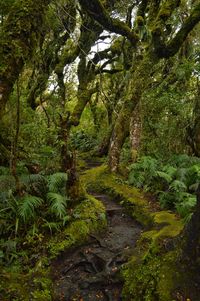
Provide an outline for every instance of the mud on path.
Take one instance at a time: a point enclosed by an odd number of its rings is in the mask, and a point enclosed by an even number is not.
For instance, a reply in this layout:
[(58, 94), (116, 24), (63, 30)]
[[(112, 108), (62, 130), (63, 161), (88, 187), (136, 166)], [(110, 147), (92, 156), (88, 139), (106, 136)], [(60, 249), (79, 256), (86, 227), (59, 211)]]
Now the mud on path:
[(120, 267), (126, 262), (130, 256), (141, 231), (141, 226), (128, 216), (123, 207), (112, 200), (106, 195), (99, 195), (92, 193), (95, 197), (103, 202), (106, 208), (108, 226), (104, 233), (99, 236), (91, 235), (89, 240), (86, 244), (64, 252), (54, 261), (52, 265), (54, 288), (54, 301), (94, 301), (101, 300), (105, 301), (109, 300), (116, 301), (121, 300), (121, 293), (123, 284), (119, 274)]

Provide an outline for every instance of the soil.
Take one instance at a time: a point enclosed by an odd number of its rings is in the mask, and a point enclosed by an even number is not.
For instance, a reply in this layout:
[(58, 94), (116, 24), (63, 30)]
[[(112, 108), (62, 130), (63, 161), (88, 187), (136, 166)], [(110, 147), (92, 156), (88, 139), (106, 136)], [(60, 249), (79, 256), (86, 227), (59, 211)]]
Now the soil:
[(55, 285), (54, 294), (54, 301), (64, 300), (67, 301), (85, 301), (110, 300), (115, 301), (122, 300), (121, 295), (123, 283), (119, 272), (124, 263), (126, 263), (131, 254), (140, 235), (142, 229), (140, 225), (137, 223), (125, 212), (123, 207), (115, 202), (108, 196), (104, 194), (99, 195), (92, 193), (95, 197), (103, 202), (106, 208), (108, 223), (107, 231), (99, 236), (91, 235), (89, 241), (82, 246), (64, 252), (54, 261), (52, 266), (53, 276), (53, 281)]

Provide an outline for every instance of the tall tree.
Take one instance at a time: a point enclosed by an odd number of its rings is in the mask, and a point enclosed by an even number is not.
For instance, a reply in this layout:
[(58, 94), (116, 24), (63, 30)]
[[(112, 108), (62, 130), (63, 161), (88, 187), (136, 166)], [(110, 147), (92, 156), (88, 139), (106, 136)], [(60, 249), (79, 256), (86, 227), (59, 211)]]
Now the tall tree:
[(89, 1), (85, 0), (79, 0), (80, 4), (86, 9), (88, 13), (107, 29), (123, 36), (127, 38), (131, 43), (136, 52), (140, 49), (140, 55), (133, 57), (131, 71), (131, 78), (127, 88), (127, 96), (122, 109), (115, 124), (110, 147), (110, 169), (117, 172), (119, 161), (120, 151), (125, 139), (129, 133), (130, 119), (135, 108), (153, 78), (153, 70), (160, 60), (174, 56), (178, 52), (188, 35), (194, 27), (200, 20), (200, 5), (198, 4), (191, 10), (189, 15), (181, 25), (177, 24), (173, 27), (173, 19), (180, 5), (180, 1), (148, 1), (144, 0), (140, 2), (137, 11), (137, 15), (135, 19), (133, 28), (131, 28), (125, 23), (117, 19), (110, 16), (100, 0)]

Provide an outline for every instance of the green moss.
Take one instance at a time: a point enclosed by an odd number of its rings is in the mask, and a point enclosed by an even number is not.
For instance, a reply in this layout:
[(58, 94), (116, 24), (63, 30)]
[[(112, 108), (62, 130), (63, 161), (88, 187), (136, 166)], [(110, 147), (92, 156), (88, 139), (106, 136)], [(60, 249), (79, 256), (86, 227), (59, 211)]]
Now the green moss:
[(167, 252), (166, 247), (169, 240), (179, 235), (183, 228), (183, 224), (173, 213), (163, 211), (152, 214), (154, 221), (154, 226), (152, 230), (144, 232), (139, 239), (136, 250), (135, 249), (136, 256), (133, 257), (125, 268), (123, 274), (125, 282), (123, 293), (124, 295), (124, 300), (136, 300), (134, 296), (137, 296), (137, 300), (156, 301), (172, 301), (171, 293), (175, 284), (175, 279), (177, 279), (176, 264), (178, 256), (178, 251), (173, 251)]
[[(78, 206), (76, 206), (73, 212), (72, 222), (60, 233), (50, 239), (50, 242), (46, 242), (44, 249), (48, 249), (49, 252), (48, 257), (42, 257), (38, 254), (39, 259), (33, 268), (27, 272), (22, 265), (13, 266), (1, 272), (0, 277), (0, 299), (7, 301), (11, 300), (20, 301), (27, 301), (31, 300), (36, 301), (48, 301), (52, 300), (52, 285), (49, 271), (50, 259), (54, 258), (62, 251), (75, 245), (79, 245), (85, 241), (90, 233), (100, 231), (106, 226), (106, 218), (105, 209), (101, 202), (88, 195), (86, 200), (82, 201)], [(30, 268), (27, 265), (26, 268)], [(42, 243), (45, 244), (44, 240)]]
[(92, 189), (96, 191), (105, 191), (113, 196), (125, 206), (133, 217), (145, 226), (152, 227), (147, 231), (143, 232), (138, 242), (133, 255), (128, 263), (124, 267), (122, 273), (124, 279), (123, 298), (128, 301), (172, 301), (171, 292), (174, 287), (175, 279), (177, 279), (176, 264), (178, 256), (178, 252), (173, 251), (167, 252), (167, 244), (175, 237), (179, 235), (183, 228), (183, 223), (172, 212), (166, 211), (152, 212), (151, 208), (146, 197), (138, 189), (127, 186), (123, 179), (118, 176), (110, 174), (105, 164), (87, 171), (82, 177), (82, 181), (87, 189)]
[(36, 301), (36, 300), (41, 301), (48, 301), (52, 300), (51, 297), (51, 293), (52, 283), (49, 277), (49, 269), (46, 264), (48, 263), (48, 259), (45, 257), (41, 257), (33, 269), (30, 269), (26, 274), (22, 269), (22, 267), (18, 266), (19, 267), (13, 266), (10, 268), (4, 269), (0, 277), (1, 284), (0, 289), (0, 297), (2, 296), (4, 301), (10, 300), (21, 301), (27, 301), (31, 300)]
[(117, 176), (110, 173), (106, 165), (104, 165), (88, 170), (81, 178), (82, 182), (86, 189), (92, 190), (100, 192), (105, 191), (113, 196), (127, 208), (129, 212), (135, 219), (141, 223), (146, 226), (153, 224), (153, 218), (150, 214), (150, 209), (148, 201), (144, 195), (138, 189), (131, 187), (124, 183), (123, 179)]
[(75, 209), (73, 214), (74, 218), (73, 222), (67, 227), (61, 235), (61, 237), (57, 236), (58, 237), (53, 238), (49, 244), (49, 251), (52, 258), (56, 257), (60, 252), (75, 245), (80, 244), (87, 239), (89, 234), (92, 232), (101, 231), (106, 225), (106, 218), (105, 209), (101, 202), (97, 200), (91, 196), (88, 196), (88, 199), (84, 201), (79, 205)]
[(174, 286), (174, 280), (176, 272), (175, 264), (177, 256), (176, 252), (170, 252), (166, 255), (161, 257), (157, 256), (152, 256), (146, 261), (139, 261), (134, 258), (129, 263), (123, 271), (123, 275), (125, 280), (125, 284), (123, 290), (123, 299), (129, 301), (135, 300), (140, 301), (172, 301), (171, 291)]

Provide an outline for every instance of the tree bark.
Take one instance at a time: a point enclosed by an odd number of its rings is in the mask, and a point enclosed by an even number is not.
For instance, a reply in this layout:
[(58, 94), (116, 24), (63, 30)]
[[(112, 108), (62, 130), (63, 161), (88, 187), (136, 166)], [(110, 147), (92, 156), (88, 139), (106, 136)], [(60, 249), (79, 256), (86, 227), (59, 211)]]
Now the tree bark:
[(17, 79), (22, 70), (25, 63), (32, 55), (35, 48), (43, 34), (44, 15), (51, 0), (40, 0), (36, 1), (32, 0), (26, 0), (21, 1), (16, 1), (2, 27), (0, 35), (0, 118), (3, 113), (10, 94)]
[(131, 78), (129, 83), (128, 83), (126, 99), (116, 121), (112, 135), (109, 152), (109, 167), (112, 172), (117, 172), (120, 158), (120, 152), (123, 145), (127, 136), (129, 135), (130, 131), (130, 120), (134, 110), (138, 104), (140, 100), (143, 93), (148, 86), (151, 80), (150, 73), (149, 75), (149, 70), (153, 70), (154, 64), (158, 62), (159, 58), (152, 53), (149, 53), (141, 62)]
[(140, 104), (138, 103), (131, 117), (130, 126), (130, 135), (131, 149), (132, 161), (134, 162), (137, 160), (139, 148), (140, 147), (141, 135), (142, 128), (141, 111)]
[(191, 264), (194, 264), (200, 266), (199, 260), (200, 256), (200, 240), (199, 236), (200, 230), (200, 184), (197, 191), (197, 203), (193, 214), (191, 219), (185, 228), (184, 231), (183, 235), (185, 242), (183, 249), (182, 256), (183, 261), (187, 261)]

